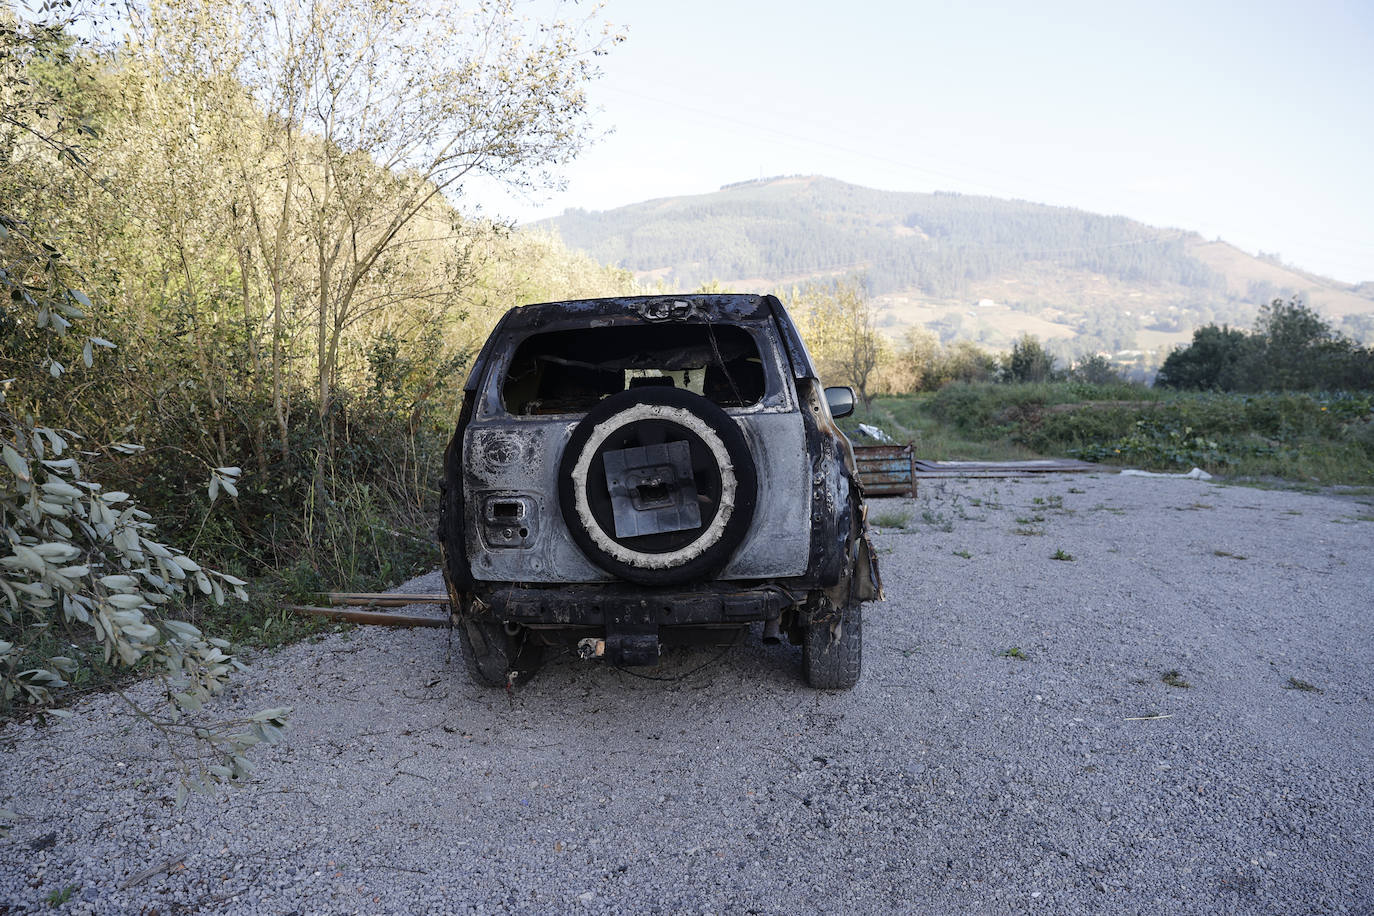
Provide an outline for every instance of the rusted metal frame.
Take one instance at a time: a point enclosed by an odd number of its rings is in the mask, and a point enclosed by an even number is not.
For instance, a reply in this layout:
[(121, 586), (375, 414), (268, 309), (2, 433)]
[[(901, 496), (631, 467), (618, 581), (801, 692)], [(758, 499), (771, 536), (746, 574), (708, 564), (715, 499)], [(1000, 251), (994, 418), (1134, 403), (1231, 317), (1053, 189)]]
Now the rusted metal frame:
[(331, 607), (323, 607), (312, 605), (289, 605), (288, 609), (301, 614), (363, 624), (399, 627), (442, 627), (448, 625), (448, 619), (344, 608), (392, 608), (420, 604), (445, 605), (450, 602), (449, 596), (441, 594), (368, 593), (329, 592), (316, 595), (316, 599), (328, 603)]
[(914, 475), (920, 478), (975, 478), (1033, 476), (1048, 474), (1102, 472), (1102, 466), (1075, 459), (1038, 459), (1029, 461), (982, 462), (970, 461), (957, 461), (945, 462), (922, 460), (914, 462)]
[(332, 606), (387, 607), (397, 607), (415, 604), (443, 604), (449, 602), (449, 597), (445, 594), (370, 593), (327, 592), (317, 596), (323, 598)]
[(402, 628), (432, 627), (436, 628), (447, 627), (450, 622), (445, 618), (440, 618), (405, 615), (391, 613), (308, 606), (290, 605), (288, 609), (299, 614), (370, 625), (379, 625)]
[(854, 446), (860, 477), (867, 495), (888, 496), (892, 495), (914, 497), (917, 491), (916, 476), (917, 463), (913, 443), (902, 445)]

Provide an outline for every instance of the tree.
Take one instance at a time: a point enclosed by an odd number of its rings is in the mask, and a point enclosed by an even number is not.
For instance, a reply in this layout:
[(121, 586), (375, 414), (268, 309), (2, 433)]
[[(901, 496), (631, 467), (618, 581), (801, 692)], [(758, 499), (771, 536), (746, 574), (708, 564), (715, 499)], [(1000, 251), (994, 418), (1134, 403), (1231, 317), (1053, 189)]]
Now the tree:
[(1119, 383), (1123, 381), (1122, 377), (1107, 359), (1100, 354), (1094, 354), (1081, 360), (1073, 366), (1071, 374), (1073, 379), (1091, 384), (1101, 385)]
[(1212, 325), (1195, 330), (1191, 345), (1176, 349), (1165, 361), (1155, 382), (1164, 387), (1251, 391), (1374, 388), (1374, 350), (1364, 348), (1335, 331), (1324, 319), (1298, 300), (1275, 300), (1261, 309), (1253, 333)]
[(1300, 300), (1275, 299), (1259, 309), (1255, 326), (1256, 347), (1253, 360), (1247, 365), (1248, 375), (1243, 384), (1248, 389), (1296, 390), (1327, 386), (1330, 376), (1340, 374), (1339, 368), (1331, 364), (1341, 361), (1341, 341), (1327, 322)]
[(971, 341), (956, 341), (948, 348), (941, 359), (938, 375), (941, 384), (948, 381), (969, 382), (983, 382), (990, 381), (995, 377), (998, 370), (998, 359)]
[(1103, 307), (1090, 310), (1083, 315), (1078, 324), (1079, 335), (1075, 342), (1080, 352), (1102, 350), (1114, 352), (1135, 347), (1138, 323), (1122, 309), (1114, 307)]
[(1004, 360), (1004, 371), (1008, 380), (1018, 382), (1042, 382), (1050, 380), (1054, 373), (1054, 359), (1048, 354), (1035, 336), (1027, 333), (1014, 343), (1011, 353)]
[(876, 312), (867, 294), (867, 283), (860, 278), (835, 283), (834, 294), (841, 318), (843, 338), (840, 353), (840, 364), (843, 372), (857, 390), (866, 408), (870, 407), (875, 392), (870, 388), (874, 373), (886, 353), (886, 342), (876, 330)]
[(826, 282), (814, 282), (792, 290), (785, 297), (789, 310), (793, 314), (824, 379), (853, 385), (867, 407), (877, 391), (871, 390), (875, 372), (887, 353), (886, 342), (876, 330), (876, 313), (867, 295), (866, 282), (858, 277)]
[[(292, 296), (313, 302), (316, 410), (327, 422), (342, 369), (344, 338), (350, 328), (396, 303), (399, 294), (388, 275), (419, 266), (425, 240), (454, 230), (439, 204), (478, 173), (529, 189), (553, 182), (551, 169), (573, 158), (587, 138), (585, 85), (596, 73), (595, 58), (620, 38), (584, 19), (529, 24), (511, 0), (498, 0), (465, 10), (436, 0), (174, 0), (137, 8), (135, 51), (160, 79), (186, 81), (205, 116), (230, 121), (249, 109), (261, 113), (262, 131), (221, 132), (229, 189), (224, 223), (236, 233), (245, 301), (265, 298), (273, 304), (274, 343), (281, 335), (283, 300)], [(407, 289), (403, 295), (452, 305), (462, 264), (437, 267), (430, 290)], [(250, 288), (257, 281), (270, 292), (264, 298)], [(273, 371), (278, 374), (281, 357), (274, 351)]]
[(1177, 348), (1165, 359), (1154, 382), (1159, 387), (1202, 390), (1230, 390), (1235, 386), (1237, 368), (1250, 349), (1247, 335), (1241, 330), (1213, 325), (1195, 329), (1190, 346)]
[[(224, 687), (239, 664), (228, 651), (229, 644), (165, 613), (170, 603), (202, 595), (221, 604), (229, 593), (246, 600), (245, 581), (207, 568), (159, 539), (150, 516), (126, 493), (89, 479), (82, 465), (101, 450), (137, 451), (136, 444), (86, 441), (80, 432), (40, 422), (54, 385), (67, 386), (83, 373), (98, 373), (96, 354), (115, 347), (110, 341), (78, 331), (95, 309), (56, 245), (44, 238), (34, 219), (11, 206), (32, 204), (40, 189), (21, 183), (61, 163), (88, 168), (60, 99), (44, 95), (31, 69), (65, 25), (0, 22), (0, 92), (6, 99), (0, 156), (21, 168), (0, 170), (27, 193), (4, 198), (0, 217), (0, 293), (5, 303), (4, 369), (16, 372), (0, 388), (0, 709), (23, 703), (48, 708), (69, 675), (102, 662), (141, 670), (162, 681), (167, 702), (165, 711), (145, 707), (120, 694), (167, 738), (184, 771), (179, 800), (190, 789), (242, 777), (249, 771), (245, 753), (253, 744), (275, 741), (286, 727), (287, 709), (267, 709), (247, 719), (211, 724), (198, 716), (205, 701)], [(238, 467), (210, 468), (210, 497), (237, 492)], [(37, 386), (47, 386), (46, 398), (34, 395)], [(71, 715), (68, 710), (50, 709), (51, 715)], [(12, 812), (0, 811), (0, 828)]]
[(1358, 343), (1367, 346), (1374, 345), (1374, 314), (1346, 315), (1342, 320), (1343, 332)]
[(893, 358), (891, 369), (893, 389), (898, 392), (929, 390), (938, 386), (938, 370), (941, 354), (939, 338), (933, 332), (921, 327), (914, 327), (907, 330)]

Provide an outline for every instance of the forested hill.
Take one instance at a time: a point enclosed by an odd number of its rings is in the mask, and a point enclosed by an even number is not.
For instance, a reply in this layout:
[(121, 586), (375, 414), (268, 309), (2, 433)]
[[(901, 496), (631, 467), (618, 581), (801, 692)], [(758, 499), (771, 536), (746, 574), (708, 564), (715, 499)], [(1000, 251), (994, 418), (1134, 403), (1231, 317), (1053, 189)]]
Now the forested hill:
[[(885, 311), (888, 326), (928, 325), (947, 338), (967, 337), (998, 345), (1006, 334), (1029, 330), (1048, 338), (1079, 339), (1085, 347), (1152, 346), (1183, 338), (1193, 326), (1215, 320), (1249, 324), (1258, 305), (1276, 296), (1297, 294), (1337, 320), (1374, 313), (1372, 291), (1320, 278), (1183, 230), (1154, 228), (1128, 219), (1027, 202), (940, 192), (932, 194), (879, 191), (813, 175), (742, 182), (709, 194), (655, 200), (603, 212), (571, 210), (548, 222), (570, 246), (673, 288), (691, 289), (714, 281), (731, 288), (773, 288), (837, 274), (862, 273)], [(1016, 321), (993, 323), (990, 309), (1014, 311)], [(1093, 336), (1094, 326), (1106, 324), (1106, 333)], [(1350, 327), (1360, 335), (1360, 320)]]

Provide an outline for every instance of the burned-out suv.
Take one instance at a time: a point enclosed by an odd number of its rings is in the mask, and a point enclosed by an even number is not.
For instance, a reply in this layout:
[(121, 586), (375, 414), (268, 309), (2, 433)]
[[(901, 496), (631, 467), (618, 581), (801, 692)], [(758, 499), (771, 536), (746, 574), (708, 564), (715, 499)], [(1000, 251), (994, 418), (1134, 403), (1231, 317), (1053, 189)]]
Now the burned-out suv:
[(853, 391), (823, 387), (794, 325), (777, 297), (753, 295), (684, 295), (567, 301), (514, 308), (498, 323), (472, 368), (454, 436), (447, 451), (439, 535), (454, 621), (470, 672), (481, 682), (507, 686), (534, 673), (547, 646), (566, 645), (618, 665), (654, 664), (664, 642), (729, 645), (757, 621), (767, 642), (786, 636), (801, 647), (806, 679), (817, 688), (846, 688), (857, 682), (861, 664), (861, 602), (879, 597), (880, 585), (851, 446), (832, 419), (853, 411)]

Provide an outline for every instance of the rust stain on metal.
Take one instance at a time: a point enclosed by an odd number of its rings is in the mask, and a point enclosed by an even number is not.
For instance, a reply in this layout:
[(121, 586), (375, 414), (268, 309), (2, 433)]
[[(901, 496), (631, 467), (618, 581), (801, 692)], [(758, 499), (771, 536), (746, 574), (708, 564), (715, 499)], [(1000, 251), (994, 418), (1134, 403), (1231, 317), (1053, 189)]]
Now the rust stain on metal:
[(854, 451), (860, 478), (865, 494), (873, 496), (900, 496), (915, 497), (917, 488), (916, 479), (916, 462), (913, 445), (908, 443), (904, 445), (887, 445), (855, 446)]

